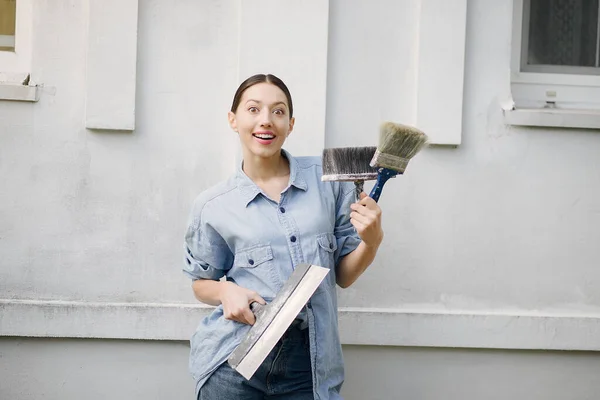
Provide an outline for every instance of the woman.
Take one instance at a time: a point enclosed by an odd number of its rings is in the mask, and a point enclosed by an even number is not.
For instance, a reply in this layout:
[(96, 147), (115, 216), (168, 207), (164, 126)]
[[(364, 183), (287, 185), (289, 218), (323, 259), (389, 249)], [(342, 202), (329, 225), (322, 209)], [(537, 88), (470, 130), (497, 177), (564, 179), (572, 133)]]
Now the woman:
[[(218, 307), (199, 326), (191, 341), (190, 370), (197, 383), (196, 392), (199, 400), (226, 399), (338, 399), (344, 376), (341, 345), (338, 336), (336, 284), (344, 288), (350, 286), (371, 263), (382, 240), (381, 211), (376, 203), (364, 193), (356, 204), (353, 183), (321, 182), (321, 157), (294, 157), (281, 148), (294, 127), (292, 98), (286, 85), (274, 75), (251, 76), (242, 83), (235, 94), (228, 117), (231, 128), (238, 133), (243, 151), (243, 163), (230, 179), (203, 192), (195, 201), (185, 239), (185, 271), (193, 280), (193, 291), (198, 300)], [(296, 264), (311, 263), (331, 270), (287, 332), (249, 382), (226, 364), (227, 358), (244, 337), (256, 319), (248, 306), (255, 301), (264, 304), (272, 300), (291, 274)]]

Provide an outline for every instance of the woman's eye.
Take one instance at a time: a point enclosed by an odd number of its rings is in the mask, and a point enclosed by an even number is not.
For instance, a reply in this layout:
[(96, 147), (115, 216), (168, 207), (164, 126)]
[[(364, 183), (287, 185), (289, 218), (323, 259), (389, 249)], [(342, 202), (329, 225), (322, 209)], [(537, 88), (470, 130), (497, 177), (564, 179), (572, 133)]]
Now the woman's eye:
[(273, 112), (277, 115), (283, 115), (285, 114), (284, 110), (280, 109), (275, 109)]
[(249, 106), (248, 111), (252, 113), (258, 112), (258, 108), (253, 106), (251, 107), (250, 108)]

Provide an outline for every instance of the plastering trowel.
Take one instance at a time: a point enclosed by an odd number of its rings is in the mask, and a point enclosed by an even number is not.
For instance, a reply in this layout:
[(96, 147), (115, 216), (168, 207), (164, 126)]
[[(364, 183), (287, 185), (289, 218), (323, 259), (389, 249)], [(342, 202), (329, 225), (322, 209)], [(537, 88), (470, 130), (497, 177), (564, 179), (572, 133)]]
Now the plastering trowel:
[(255, 302), (250, 305), (256, 317), (256, 321), (244, 339), (228, 358), (228, 364), (245, 378), (249, 380), (289, 327), (320, 284), (329, 271), (329, 269), (309, 264), (299, 264), (294, 270), (290, 277), (273, 300), (265, 306)]

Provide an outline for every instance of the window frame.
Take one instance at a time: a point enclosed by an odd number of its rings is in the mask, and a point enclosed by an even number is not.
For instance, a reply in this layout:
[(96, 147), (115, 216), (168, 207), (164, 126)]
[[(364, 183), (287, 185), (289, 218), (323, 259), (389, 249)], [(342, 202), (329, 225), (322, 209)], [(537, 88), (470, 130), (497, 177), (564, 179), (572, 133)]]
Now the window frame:
[[(0, 34), (0, 51), (12, 51), (10, 50), (6, 50), (7, 48), (14, 49), (14, 37), (15, 39), (14, 33), (11, 35), (5, 35), (6, 31), (4, 34)], [(9, 21), (13, 20), (13, 24), (16, 24), (16, 0), (1, 0), (5, 6), (11, 3), (13, 4), (15, 10), (14, 14), (14, 18), (10, 18), (10, 15), (7, 20), (1, 17), (5, 10), (2, 8), (0, 12), (0, 20)], [(14, 31), (14, 25), (12, 30)]]
[(508, 106), (503, 106), (504, 122), (510, 125), (556, 127), (594, 129), (600, 129), (600, 75), (557, 73), (525, 72), (521, 70), (521, 60), (523, 52), (523, 23), (525, 0), (513, 0), (513, 15), (510, 72), (510, 88), (512, 100)]
[(33, 0), (18, 0), (16, 3), (15, 40), (15, 46), (14, 51), (0, 51), (0, 64), (1, 68), (0, 72), (11, 74), (15, 74), (30, 73), (31, 69), (32, 49), (33, 2)]

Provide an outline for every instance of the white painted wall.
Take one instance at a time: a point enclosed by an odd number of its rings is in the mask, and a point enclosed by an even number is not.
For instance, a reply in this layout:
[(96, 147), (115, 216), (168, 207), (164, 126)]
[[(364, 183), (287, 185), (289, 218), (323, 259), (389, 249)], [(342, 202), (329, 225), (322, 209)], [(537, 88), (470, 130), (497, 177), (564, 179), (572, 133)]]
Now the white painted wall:
[[(518, 313), (526, 311), (596, 315), (600, 308), (597, 288), (600, 283), (600, 248), (594, 244), (600, 242), (600, 135), (597, 131), (536, 129), (504, 126), (499, 102), (507, 95), (510, 85), (509, 67), (511, 20), (511, 1), (469, 1), (463, 125), (463, 144), (457, 148), (435, 147), (427, 149), (410, 164), (406, 175), (387, 185), (380, 203), (384, 211), (386, 239), (373, 268), (355, 285), (342, 293), (343, 304), (372, 307), (412, 308), (443, 312), (451, 310)], [(413, 72), (415, 32), (409, 27), (416, 1), (375, 2), (382, 7), (357, 1), (333, 2), (332, 6), (327, 144), (333, 146), (371, 143), (377, 135), (373, 128), (381, 118), (409, 120), (413, 109)], [(362, 43), (368, 40), (369, 45), (364, 58)], [(399, 27), (391, 33), (384, 31), (393, 26)]]
[[(239, 145), (226, 123), (226, 113), (240, 79), (240, 5), (238, 1), (182, 1), (148, 0), (139, 2), (135, 132), (85, 130), (87, 2), (61, 0), (35, 3), (31, 74), (45, 86), (39, 103), (0, 102), (0, 335), (159, 339), (186, 340), (206, 310), (196, 305), (187, 281), (180, 272), (181, 241), (191, 202), (198, 192), (232, 173)], [(387, 184), (381, 201), (386, 239), (375, 263), (354, 286), (340, 292), (342, 338), (346, 344), (544, 349), (600, 349), (599, 247), (600, 233), (600, 134), (596, 131), (505, 127), (499, 103), (507, 97), (509, 88), (511, 1), (470, 0), (468, 6), (462, 144), (458, 147), (430, 147), (412, 161), (406, 175)], [(328, 12), (325, 132), (300, 127), (293, 136), (316, 144), (319, 134), (327, 146), (375, 145), (380, 120), (410, 121), (415, 117), (419, 0), (329, 0)], [(600, 388), (589, 386), (582, 371), (600, 373), (597, 354), (507, 353), (360, 347), (346, 347), (349, 378), (347, 393), (373, 393), (373, 398), (388, 398), (388, 385), (405, 375), (415, 398), (434, 399), (437, 393), (450, 393), (457, 398), (588, 398)], [(101, 359), (105, 351), (147, 352), (157, 357), (171, 353), (170, 363), (183, 363), (168, 371), (150, 368), (138, 378), (153, 388), (159, 376), (176, 376), (187, 365), (186, 350), (169, 343), (34, 341), (26, 342), (51, 356), (57, 343), (65, 343), (65, 369), (82, 364), (80, 350)], [(22, 340), (6, 338), (0, 346), (0, 365), (11, 386), (0, 385), (0, 395), (23, 392), (32, 379), (41, 381), (48, 398), (80, 398), (82, 391), (64, 392), (48, 380), (61, 378), (30, 367), (39, 352), (22, 352)], [(467, 370), (499, 385), (451, 391), (448, 377), (458, 364), (464, 366), (456, 380), (468, 384)], [(293, 79), (292, 94), (296, 93), (298, 127), (311, 116), (310, 107), (302, 112), (310, 92)], [(512, 367), (535, 370), (536, 385), (519, 385), (527, 375), (508, 372)], [(93, 372), (114, 373), (115, 366), (107, 362), (93, 366)], [(135, 393), (136, 382), (124, 380), (118, 386), (126, 393)], [(552, 385), (561, 375), (582, 385)], [(360, 373), (365, 366), (381, 378), (369, 381)], [(12, 379), (19, 372), (28, 380)], [(513, 381), (522, 391), (507, 387)], [(426, 392), (438, 383), (440, 391)], [(115, 364), (125, 375), (126, 366)], [(303, 149), (299, 141), (290, 148)]]

